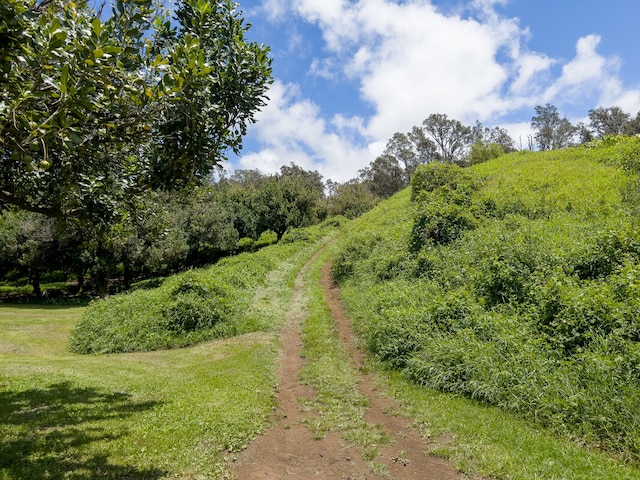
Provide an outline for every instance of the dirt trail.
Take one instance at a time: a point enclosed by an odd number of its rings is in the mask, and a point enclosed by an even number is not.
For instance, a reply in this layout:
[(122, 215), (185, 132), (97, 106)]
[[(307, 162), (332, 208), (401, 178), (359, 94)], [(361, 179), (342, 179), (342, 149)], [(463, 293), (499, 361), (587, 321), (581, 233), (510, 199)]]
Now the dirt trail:
[[(427, 441), (419, 436), (407, 420), (385, 413), (395, 405), (392, 400), (378, 395), (372, 378), (365, 374), (359, 390), (368, 397), (370, 406), (365, 420), (380, 425), (393, 440), (391, 446), (379, 449), (376, 462), (387, 464), (389, 475), (382, 476), (374, 474), (363, 459), (361, 449), (345, 446), (338, 433), (332, 432), (317, 440), (303, 421), (315, 414), (301, 410), (299, 399), (315, 398), (314, 389), (299, 382), (299, 374), (305, 361), (301, 356), (300, 324), (304, 319), (304, 301), (303, 284), (305, 272), (315, 260), (315, 255), (303, 268), (297, 277), (285, 324), (281, 333), (283, 345), (279, 375), (278, 406), (274, 416), (274, 426), (263, 435), (254, 441), (239, 457), (231, 473), (237, 480), (272, 480), (289, 478), (298, 480), (317, 479), (349, 479), (353, 480), (396, 479), (452, 480), (466, 478), (456, 472), (447, 461), (426, 454)], [(356, 367), (363, 367), (364, 357), (355, 346), (350, 325), (339, 301), (339, 291), (333, 284), (328, 263), (323, 269), (322, 282), (326, 299), (339, 332), (340, 338), (347, 348)]]

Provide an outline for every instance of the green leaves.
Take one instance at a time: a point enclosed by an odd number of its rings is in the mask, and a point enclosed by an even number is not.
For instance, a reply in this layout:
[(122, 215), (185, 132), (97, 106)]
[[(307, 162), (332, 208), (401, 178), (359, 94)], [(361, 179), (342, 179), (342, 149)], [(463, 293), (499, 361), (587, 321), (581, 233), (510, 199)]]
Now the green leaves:
[[(245, 42), (243, 21), (235, 12), (235, 3), (206, 0), (184, 0), (179, 9), (180, 29), (171, 26), (169, 15), (149, 0), (116, 0), (110, 17), (104, 19), (85, 4), (55, 1), (34, 12), (25, 0), (7, 0), (0, 10), (0, 26), (6, 26), (6, 45), (0, 46), (0, 153), (3, 167), (0, 171), (0, 206), (7, 204), (57, 217), (80, 217), (90, 222), (109, 222), (118, 216), (121, 198), (132, 198), (150, 186), (167, 189), (196, 183), (224, 159), (226, 150), (239, 150), (245, 127), (262, 104), (271, 73), (268, 48)], [(110, 192), (103, 191), (98, 199), (85, 186), (105, 175), (113, 179)], [(132, 178), (122, 159), (135, 152), (141, 173)]]

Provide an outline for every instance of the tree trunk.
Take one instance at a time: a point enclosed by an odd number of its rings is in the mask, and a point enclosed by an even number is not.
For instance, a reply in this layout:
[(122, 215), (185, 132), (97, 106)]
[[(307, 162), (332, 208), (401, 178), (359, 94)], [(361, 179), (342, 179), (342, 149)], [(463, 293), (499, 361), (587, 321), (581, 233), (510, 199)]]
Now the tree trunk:
[(104, 297), (108, 294), (108, 278), (106, 270), (102, 269), (98, 269), (93, 276), (96, 292), (97, 296)]
[(31, 269), (30, 274), (30, 282), (33, 288), (33, 294), (37, 297), (41, 297), (42, 293), (40, 283), (40, 273), (39, 269)]

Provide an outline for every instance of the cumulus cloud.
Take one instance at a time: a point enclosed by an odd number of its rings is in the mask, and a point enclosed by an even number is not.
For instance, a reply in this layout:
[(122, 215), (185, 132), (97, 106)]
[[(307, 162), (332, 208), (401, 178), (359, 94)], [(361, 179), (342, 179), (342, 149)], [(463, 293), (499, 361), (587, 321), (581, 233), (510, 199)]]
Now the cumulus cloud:
[(260, 151), (247, 153), (241, 157), (239, 162), (241, 168), (253, 168), (270, 173), (276, 173), (281, 166), (292, 162), (308, 170), (317, 170), (326, 178), (330, 178), (335, 181), (345, 181), (353, 177), (358, 170), (370, 162), (373, 155), (379, 153), (367, 145), (360, 146), (361, 142), (355, 139), (362, 132), (362, 119), (337, 115), (328, 123), (322, 116), (319, 106), (301, 96), (298, 86), (275, 81), (269, 92), (270, 102), (257, 117), (258, 123), (251, 128), (262, 146)]
[(273, 19), (282, 19), (285, 13), (321, 30), (323, 49), (314, 53), (307, 72), (321, 80), (336, 82), (341, 76), (358, 85), (361, 99), (373, 112), (368, 118), (355, 117), (349, 112), (328, 115), (292, 84), (276, 82), (271, 91), (271, 101), (252, 131), (264, 148), (242, 157), (242, 166), (274, 171), (283, 163), (295, 162), (306, 168), (317, 169), (334, 180), (346, 179), (373, 160), (394, 132), (407, 131), (431, 113), (443, 113), (469, 124), (475, 121), (496, 122), (513, 130), (516, 142), (528, 134), (526, 122), (510, 125), (503, 120), (515, 112), (533, 110), (534, 106), (549, 102), (560, 106), (590, 95), (596, 105), (618, 105), (631, 113), (640, 109), (640, 90), (626, 90), (619, 78), (620, 59), (597, 53), (601, 38), (596, 34), (577, 39), (575, 58), (565, 62), (527, 48), (529, 32), (517, 18), (507, 18), (497, 13), (496, 6), (505, 4), (508, 0), (475, 0), (467, 5), (466, 14), (444, 13), (426, 0), (263, 0)]

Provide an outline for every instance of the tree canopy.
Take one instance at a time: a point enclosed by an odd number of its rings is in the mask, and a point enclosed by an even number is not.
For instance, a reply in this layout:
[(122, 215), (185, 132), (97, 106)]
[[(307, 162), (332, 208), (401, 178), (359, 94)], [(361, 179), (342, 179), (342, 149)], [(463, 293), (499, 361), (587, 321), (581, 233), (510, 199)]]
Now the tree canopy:
[(266, 99), (265, 94), (271, 79), (271, 63), (267, 47), (244, 39), (248, 27), (230, 0), (180, 0), (174, 19), (151, 0), (114, 0), (109, 16), (82, 2), (47, 0), (34, 4), (24, 0), (4, 0), (0, 9), (0, 207), (11, 205), (51, 217), (88, 219), (92, 223), (110, 221), (126, 202), (151, 189), (169, 189), (198, 183), (223, 161), (228, 150), (238, 152), (247, 127)]

